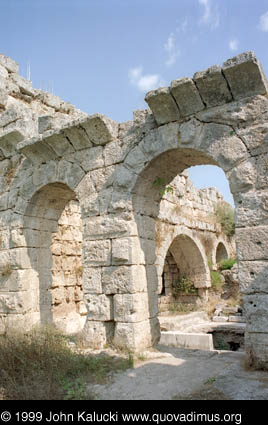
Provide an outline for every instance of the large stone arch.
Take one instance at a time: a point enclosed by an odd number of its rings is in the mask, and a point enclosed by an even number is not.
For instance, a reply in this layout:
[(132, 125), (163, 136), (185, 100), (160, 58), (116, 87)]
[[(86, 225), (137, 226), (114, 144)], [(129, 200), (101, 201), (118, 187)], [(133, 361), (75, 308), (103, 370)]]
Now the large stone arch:
[(187, 275), (193, 282), (196, 288), (207, 288), (211, 286), (210, 273), (206, 256), (205, 251), (194, 231), (183, 226), (175, 226), (173, 233), (169, 232), (165, 235), (165, 239), (161, 242), (161, 246), (156, 246), (156, 253), (157, 259), (156, 264), (158, 279), (158, 293), (160, 292), (162, 283), (161, 278), (163, 271), (166, 256), (169, 250), (170, 250), (173, 256), (183, 275)]
[[(163, 192), (154, 182), (160, 178), (167, 186), (174, 177), (190, 166), (205, 164), (217, 165), (224, 170), (234, 198), (236, 213), (236, 237), (239, 279), (247, 318), (246, 345), (248, 359), (254, 366), (267, 368), (268, 354), (267, 314), (268, 306), (267, 268), (268, 260), (268, 227), (267, 210), (268, 188), (267, 158), (268, 146), (268, 84), (261, 66), (253, 53), (249, 52), (226, 61), (222, 67), (214, 66), (189, 78), (173, 81), (171, 85), (148, 93), (146, 99), (151, 110), (135, 112), (133, 122), (118, 124), (99, 114), (62, 124), (57, 115), (62, 106), (58, 99), (53, 99), (56, 126), (53, 130), (53, 117), (48, 121), (52, 129), (46, 130), (38, 128), (35, 114), (18, 115), (18, 120), (1, 128), (1, 167), (19, 157), (19, 162), (14, 179), (12, 173), (5, 179), (3, 192), (0, 198), (2, 234), (0, 266), (11, 265), (12, 275), (1, 272), (1, 291), (0, 300), (5, 314), (13, 316), (13, 321), (26, 317), (31, 305), (31, 297), (23, 298), (27, 281), (17, 278), (20, 255), (20, 231), (26, 209), (32, 196), (46, 184), (63, 183), (76, 194), (81, 206), (83, 225), (83, 275), (88, 311), (84, 334), (89, 344), (103, 345), (111, 338), (115, 343), (136, 350), (152, 345), (159, 340), (159, 326), (157, 316), (157, 299), (158, 283), (156, 257), (155, 224), (158, 219), (159, 205)], [(10, 99), (6, 111), (11, 113), (19, 100)], [(6, 121), (14, 116), (4, 111)], [(38, 113), (43, 115), (44, 103)]]

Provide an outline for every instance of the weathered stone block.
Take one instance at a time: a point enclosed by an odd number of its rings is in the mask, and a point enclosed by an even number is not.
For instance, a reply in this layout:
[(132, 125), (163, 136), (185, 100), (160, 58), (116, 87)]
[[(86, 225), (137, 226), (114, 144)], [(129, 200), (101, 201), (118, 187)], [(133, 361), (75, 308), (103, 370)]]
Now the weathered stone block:
[(141, 265), (139, 266), (120, 266), (106, 267), (102, 269), (102, 282), (103, 290), (105, 294), (109, 294), (126, 293), (126, 294), (139, 292), (146, 292), (147, 288), (147, 283), (146, 278), (145, 267)]
[(156, 90), (151, 91), (146, 94), (145, 100), (148, 104), (154, 115), (156, 122), (160, 125), (168, 123), (172, 121), (177, 121), (180, 117), (180, 113), (178, 108), (174, 99), (170, 93), (169, 88), (165, 87), (166, 88), (160, 88)]
[(247, 357), (247, 361), (249, 365), (256, 369), (267, 370), (268, 358), (268, 333), (245, 333), (245, 348)]
[(201, 150), (207, 153), (214, 159), (215, 159), (224, 171), (227, 171), (231, 169), (241, 162), (244, 159), (248, 158), (248, 153), (246, 148), (243, 142), (237, 137), (233, 133), (231, 127), (223, 125), (211, 123), (212, 124), (205, 124), (201, 133), (199, 142)]
[(211, 67), (204, 71), (198, 72), (194, 74), (193, 79), (195, 82), (202, 99), (205, 104), (207, 108), (213, 107), (224, 104), (232, 100), (232, 96), (230, 92), (226, 81), (219, 66), (216, 65)]
[(87, 320), (85, 324), (84, 328), (82, 332), (82, 338), (84, 343), (90, 347), (95, 348), (103, 348), (107, 343), (112, 342), (114, 331), (114, 323), (94, 321)]
[(93, 114), (84, 120), (79, 123), (85, 130), (89, 138), (90, 142), (96, 145), (104, 145), (114, 140), (118, 137), (118, 124), (114, 121), (108, 118), (101, 114)]
[(183, 116), (187, 116), (195, 113), (204, 109), (205, 107), (200, 96), (198, 91), (192, 79), (187, 77), (188, 78), (182, 78), (171, 82), (170, 90), (172, 94), (175, 99), (180, 111)]
[(19, 65), (15, 61), (8, 57), (2, 54), (0, 54), (0, 64), (4, 67), (11, 73), (18, 73), (19, 71)]
[(92, 147), (89, 149), (76, 152), (74, 156), (78, 163), (80, 163), (83, 170), (88, 171), (103, 167), (104, 163), (103, 156), (103, 148), (100, 146), (96, 147)]
[(84, 220), (83, 229), (84, 236), (85, 240), (93, 240), (107, 238), (117, 238), (126, 235), (137, 235), (136, 223), (130, 220), (126, 220), (122, 217), (113, 215), (109, 215), (110, 216), (89, 217)]
[(118, 294), (114, 295), (114, 320), (118, 322), (138, 322), (149, 319), (149, 303), (148, 294), (144, 293), (139, 293), (137, 294)]
[(238, 165), (227, 173), (227, 177), (229, 181), (231, 193), (235, 194), (239, 192), (244, 192), (248, 191), (252, 189), (256, 183), (257, 177), (256, 161), (255, 158), (252, 158), (247, 161), (242, 163), (243, 164)]
[(111, 244), (110, 240), (100, 240), (98, 241), (88, 241), (84, 244), (83, 251), (83, 261), (84, 267), (91, 266), (100, 266), (98, 265), (109, 266), (111, 263)]
[(234, 99), (238, 99), (259, 94), (263, 95), (267, 94), (268, 88), (268, 83), (261, 64), (260, 63), (253, 52), (249, 51), (236, 56), (224, 62), (222, 69), (231, 89)]
[(70, 141), (74, 147), (75, 150), (80, 150), (92, 147), (93, 146), (89, 139), (88, 135), (79, 123), (79, 120), (77, 123), (73, 123), (69, 126), (65, 128), (64, 129), (63, 131), (65, 135)]
[(118, 238), (112, 240), (112, 264), (118, 265), (119, 264), (145, 264), (144, 254), (141, 248), (140, 242), (138, 237), (131, 237), (129, 238)]
[(100, 294), (102, 293), (101, 272), (101, 268), (99, 267), (86, 267), (88, 268), (83, 268), (83, 290), (85, 294), (89, 293), (94, 294)]
[(241, 228), (237, 228), (236, 233), (237, 255), (239, 260), (247, 261), (256, 260), (267, 260), (268, 256), (268, 226), (255, 226), (257, 227)]
[(88, 319), (90, 320), (105, 321), (109, 321), (113, 320), (114, 316), (113, 305), (113, 298), (114, 297), (102, 294), (100, 295), (90, 294), (88, 293), (84, 295), (84, 301), (87, 309), (88, 315)]
[(8, 100), (8, 95), (6, 91), (0, 90), (0, 108), (5, 108)]
[(136, 323), (125, 323), (117, 322), (115, 327), (114, 342), (118, 347), (126, 348), (135, 351), (143, 350), (143, 349), (157, 344), (160, 338), (160, 328), (158, 318), (152, 319)]
[(264, 293), (268, 293), (268, 261), (240, 261), (238, 269), (238, 273), (240, 285), (240, 290), (245, 294)]

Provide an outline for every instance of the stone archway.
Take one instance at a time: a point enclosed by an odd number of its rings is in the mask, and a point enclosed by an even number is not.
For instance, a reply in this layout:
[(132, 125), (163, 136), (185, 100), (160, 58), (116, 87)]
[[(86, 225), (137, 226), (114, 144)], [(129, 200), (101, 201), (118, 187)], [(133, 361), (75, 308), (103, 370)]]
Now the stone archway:
[[(187, 281), (187, 282), (192, 284), (195, 294), (203, 297), (206, 292), (206, 288), (211, 287), (209, 268), (208, 269), (207, 259), (199, 241), (190, 236), (191, 232), (185, 229), (184, 233), (180, 233), (176, 236), (174, 238), (169, 246), (165, 256), (164, 265), (162, 265), (162, 260), (158, 266), (158, 274), (161, 274), (162, 282), (161, 293), (159, 289), (160, 301), (161, 304), (161, 296), (170, 296), (172, 302), (173, 298), (172, 295), (175, 295), (179, 282)], [(163, 245), (162, 252), (165, 245)]]
[[(4, 168), (14, 159), (14, 167), (5, 177), (4, 191), (1, 197), (2, 248), (0, 254), (0, 264), (5, 273), (0, 275), (1, 287), (0, 304), (1, 316), (10, 316), (14, 322), (28, 314), (36, 296), (33, 290), (29, 290), (29, 275), (32, 283), (38, 281), (38, 276), (32, 265), (36, 260), (31, 238), (35, 244), (34, 229), (30, 227), (27, 244), (20, 233), (26, 205), (38, 190), (49, 183), (62, 182), (77, 194), (82, 211), (83, 229), (83, 284), (86, 291), (87, 317), (84, 334), (90, 344), (105, 345), (108, 337), (119, 345), (136, 350), (152, 345), (159, 340), (159, 325), (157, 317), (158, 277), (156, 259), (155, 225), (159, 217), (159, 204), (164, 191), (153, 182), (164, 182), (164, 188), (179, 174), (192, 165), (212, 164), (221, 167), (226, 175), (234, 198), (236, 214), (236, 238), (239, 278), (247, 318), (246, 349), (249, 363), (256, 367), (267, 368), (268, 358), (268, 335), (267, 331), (268, 291), (267, 283), (268, 239), (267, 205), (268, 191), (267, 155), (268, 151), (268, 84), (260, 63), (251, 51), (224, 62), (222, 68), (214, 66), (189, 78), (173, 81), (170, 86), (148, 93), (146, 99), (151, 110), (135, 112), (133, 122), (118, 124), (100, 115), (62, 123), (57, 116), (59, 108), (54, 110), (55, 127), (38, 135), (37, 117), (31, 110), (22, 118), (1, 129), (1, 159)], [(14, 115), (5, 111), (7, 120)], [(190, 227), (194, 228), (194, 220), (189, 219)], [(40, 105), (40, 116), (45, 105)], [(78, 187), (83, 178), (82, 187)]]
[(216, 264), (220, 263), (223, 260), (228, 259), (229, 256), (228, 253), (226, 246), (222, 243), (224, 242), (219, 242), (216, 248), (216, 252), (215, 256), (216, 260)]
[(22, 230), (28, 249), (29, 260), (33, 273), (37, 274), (38, 284), (34, 291), (35, 297), (35, 304), (32, 313), (37, 316), (40, 314), (40, 325), (53, 323), (62, 330), (68, 333), (75, 333), (83, 328), (85, 308), (82, 299), (82, 234), (80, 208), (74, 192), (63, 183), (53, 183), (43, 187), (34, 194), (29, 203), (24, 216), (24, 225)]

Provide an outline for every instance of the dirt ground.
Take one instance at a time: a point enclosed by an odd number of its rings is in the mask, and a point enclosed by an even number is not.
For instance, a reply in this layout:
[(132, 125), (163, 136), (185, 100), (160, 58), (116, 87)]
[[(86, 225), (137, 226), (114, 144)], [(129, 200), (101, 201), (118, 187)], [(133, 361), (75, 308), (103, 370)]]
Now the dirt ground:
[(103, 385), (89, 385), (88, 390), (94, 393), (96, 399), (105, 400), (268, 400), (268, 373), (261, 371), (249, 371), (244, 369), (244, 362), (245, 356), (243, 352), (189, 350), (158, 345), (154, 350), (141, 354), (134, 363), (134, 367), (113, 376), (111, 382)]

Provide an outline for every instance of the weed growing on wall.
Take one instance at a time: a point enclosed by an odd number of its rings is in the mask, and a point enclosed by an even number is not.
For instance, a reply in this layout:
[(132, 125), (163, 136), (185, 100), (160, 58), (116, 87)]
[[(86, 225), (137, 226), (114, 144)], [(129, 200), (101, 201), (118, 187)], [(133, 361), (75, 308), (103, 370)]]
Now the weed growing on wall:
[(230, 259), (225, 259), (220, 262), (219, 265), (218, 264), (220, 270), (230, 270), (234, 265), (237, 261), (235, 258), (228, 258)]
[(165, 179), (158, 177), (153, 181), (152, 185), (159, 188), (159, 192), (161, 196), (162, 196), (167, 193), (173, 193), (174, 191), (174, 190), (171, 186), (167, 186)]
[(175, 298), (180, 295), (184, 294), (189, 295), (194, 295), (198, 294), (198, 291), (193, 282), (190, 278), (186, 276), (182, 276), (176, 283), (176, 285), (173, 289), (173, 294), (174, 298)]

